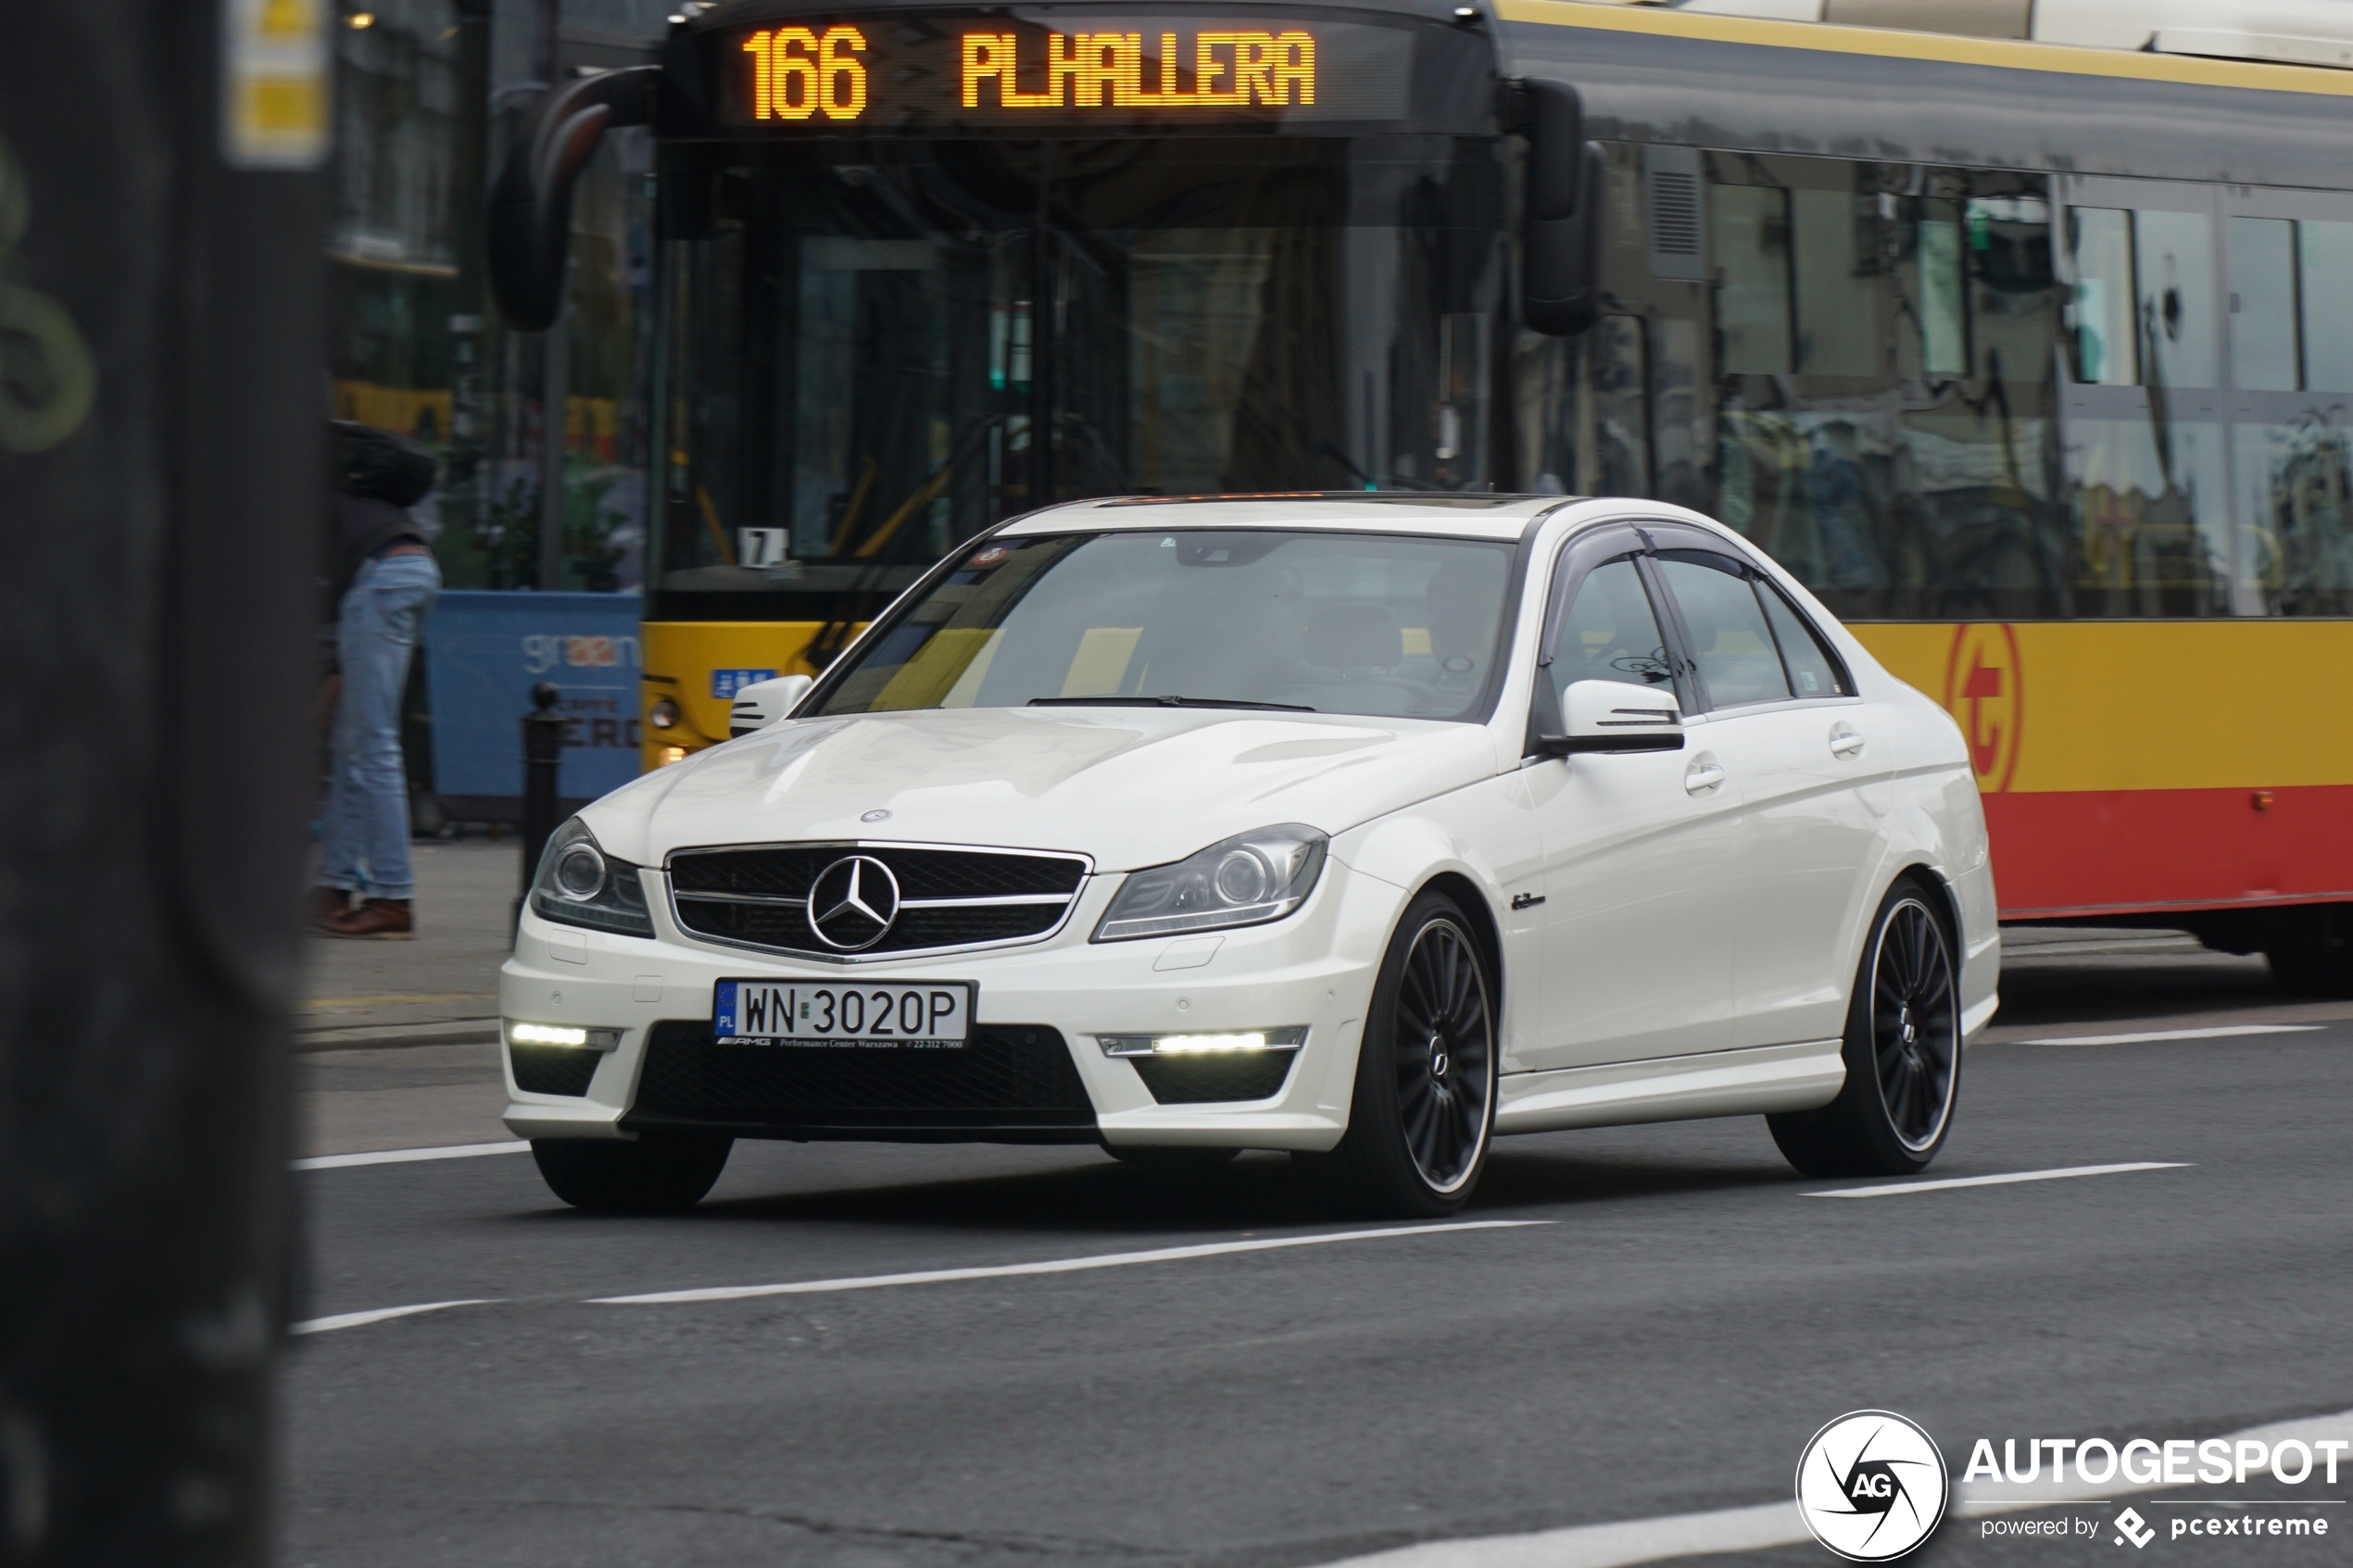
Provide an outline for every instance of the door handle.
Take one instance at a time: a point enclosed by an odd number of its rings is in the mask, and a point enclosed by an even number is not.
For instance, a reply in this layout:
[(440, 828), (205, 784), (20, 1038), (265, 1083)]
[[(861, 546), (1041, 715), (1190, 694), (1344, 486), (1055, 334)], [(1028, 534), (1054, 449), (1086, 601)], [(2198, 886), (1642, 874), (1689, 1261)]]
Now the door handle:
[(1829, 747), (1833, 756), (1843, 759), (1850, 759), (1861, 755), (1867, 745), (1866, 738), (1850, 725), (1843, 721), (1833, 726), (1830, 734)]
[(1711, 762), (1694, 762), (1684, 774), (1684, 786), (1688, 794), (1698, 796), (1711, 792), (1722, 784), (1726, 776), (1725, 770), (1720, 766)]

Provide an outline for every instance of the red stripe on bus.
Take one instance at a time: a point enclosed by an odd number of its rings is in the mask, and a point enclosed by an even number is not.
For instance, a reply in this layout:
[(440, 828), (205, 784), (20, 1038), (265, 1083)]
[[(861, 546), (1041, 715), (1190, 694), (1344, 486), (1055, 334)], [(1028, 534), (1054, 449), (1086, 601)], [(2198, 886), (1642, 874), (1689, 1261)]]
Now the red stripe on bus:
[(2001, 915), (2007, 919), (2241, 907), (2353, 898), (2353, 784), (2276, 788), (1998, 793), (1983, 796)]

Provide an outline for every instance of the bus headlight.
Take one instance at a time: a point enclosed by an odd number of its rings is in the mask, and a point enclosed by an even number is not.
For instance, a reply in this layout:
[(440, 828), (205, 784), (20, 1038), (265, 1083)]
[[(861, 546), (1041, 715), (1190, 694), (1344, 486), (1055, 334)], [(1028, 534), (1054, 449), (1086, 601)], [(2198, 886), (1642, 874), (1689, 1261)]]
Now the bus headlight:
[(677, 726), (681, 717), (680, 710), (674, 701), (667, 697), (657, 699), (648, 711), (648, 721), (657, 730), (669, 730)]

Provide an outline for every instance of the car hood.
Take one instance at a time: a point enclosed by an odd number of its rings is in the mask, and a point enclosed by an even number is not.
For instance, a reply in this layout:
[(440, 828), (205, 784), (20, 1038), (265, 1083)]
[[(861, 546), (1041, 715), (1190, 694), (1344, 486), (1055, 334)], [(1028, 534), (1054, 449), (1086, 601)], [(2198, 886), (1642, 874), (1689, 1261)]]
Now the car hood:
[(1232, 834), (1273, 823), (1302, 822), (1330, 834), (1494, 773), (1497, 752), (1485, 726), (1468, 723), (1211, 709), (927, 709), (784, 722), (647, 775), (589, 807), (582, 815), (610, 854), (655, 866), (673, 848), (713, 844), (855, 839), (997, 846), (1084, 852), (1108, 872), (1168, 862)]

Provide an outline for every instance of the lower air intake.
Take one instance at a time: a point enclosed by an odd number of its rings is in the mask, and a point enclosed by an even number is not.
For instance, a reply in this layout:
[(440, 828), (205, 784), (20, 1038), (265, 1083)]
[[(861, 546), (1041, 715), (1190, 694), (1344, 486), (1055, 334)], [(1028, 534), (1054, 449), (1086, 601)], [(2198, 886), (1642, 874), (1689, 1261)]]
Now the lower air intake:
[(1094, 1110), (1061, 1033), (1047, 1026), (982, 1025), (962, 1048), (719, 1046), (708, 1020), (660, 1022), (651, 1028), (635, 1106), (623, 1124), (631, 1127), (698, 1127), (749, 1136), (932, 1141), (1094, 1142), (1097, 1136)]
[(1272, 1098), (1282, 1090), (1298, 1050), (1171, 1055), (1128, 1058), (1157, 1103), (1184, 1104), (1252, 1101)]
[(585, 1096), (604, 1052), (570, 1047), (537, 1045), (510, 1045), (509, 1049), (516, 1087), (529, 1093), (573, 1097)]

